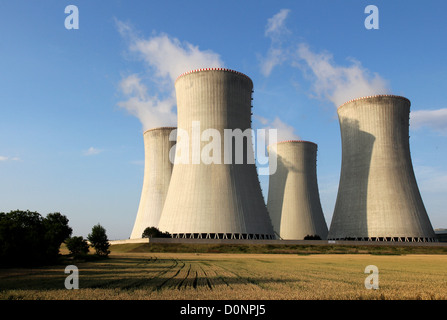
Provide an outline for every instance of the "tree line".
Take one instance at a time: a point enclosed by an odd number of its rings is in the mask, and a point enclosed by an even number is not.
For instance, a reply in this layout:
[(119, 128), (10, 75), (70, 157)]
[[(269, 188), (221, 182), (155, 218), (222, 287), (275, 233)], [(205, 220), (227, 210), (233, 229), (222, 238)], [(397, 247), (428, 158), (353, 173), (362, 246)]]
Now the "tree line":
[(74, 256), (88, 254), (90, 246), (94, 248), (97, 256), (108, 256), (110, 243), (107, 237), (106, 230), (99, 224), (95, 225), (86, 240), (82, 237), (71, 237), (73, 230), (69, 225), (69, 221), (67, 217), (58, 212), (48, 214), (45, 218), (37, 212), (16, 210), (8, 213), (0, 212), (0, 266), (35, 266), (56, 263), (60, 257), (59, 250), (63, 242), (65, 242), (70, 253)]

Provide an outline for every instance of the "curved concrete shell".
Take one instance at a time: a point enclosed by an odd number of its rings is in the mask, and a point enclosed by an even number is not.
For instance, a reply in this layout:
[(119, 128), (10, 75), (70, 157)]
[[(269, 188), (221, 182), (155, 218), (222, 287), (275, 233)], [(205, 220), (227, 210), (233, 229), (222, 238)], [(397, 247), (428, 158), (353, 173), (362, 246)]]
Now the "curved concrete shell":
[(413, 170), (409, 145), (409, 123), (410, 101), (403, 97), (388, 95), (378, 95), (349, 101), (338, 108), (338, 113), (341, 131), (342, 147), (342, 162), (339, 189), (328, 238), (333, 239), (382, 240), (401, 241), (434, 241), (435, 235), (419, 191)]
[[(247, 129), (251, 129), (251, 104), (253, 83), (249, 77), (236, 71), (218, 68), (195, 70), (181, 75), (175, 82), (177, 101), (178, 123), (176, 159), (165, 204), (159, 225), (160, 230), (169, 232), (175, 237), (198, 238), (232, 238), (269, 239), (275, 237), (262, 194), (255, 164), (247, 160), (254, 157), (251, 133), (243, 141), (243, 150), (248, 152), (247, 156), (244, 151), (243, 163), (237, 164), (235, 160), (236, 151), (233, 143), (231, 162), (224, 158), (228, 149), (224, 131), (239, 129), (243, 132)], [(183, 138), (182, 131), (191, 139), (185, 148), (181, 148)], [(204, 154), (208, 156), (213, 154), (213, 160), (210, 164), (200, 156)], [(209, 149), (211, 141), (217, 148)], [(189, 156), (180, 160), (185, 154)]]
[(173, 145), (175, 145), (175, 141), (169, 141), (170, 132), (176, 129), (172, 127), (162, 127), (148, 130), (143, 133), (145, 153), (145, 163), (143, 184), (139, 207), (133, 229), (131, 235), (130, 239), (137, 239), (142, 238), (142, 234), (147, 227), (158, 227), (160, 217), (164, 204), (170, 181), (173, 165), (169, 158), (169, 153)]
[(275, 233), (282, 239), (287, 240), (302, 240), (307, 236), (314, 236), (318, 235), (321, 239), (326, 239), (328, 230), (321, 206), (318, 188), (316, 167), (317, 151), (317, 146), (315, 143), (306, 141), (290, 140), (268, 146), (269, 157), (276, 157), (276, 172), (269, 176), (269, 184), (267, 208), (270, 215)]

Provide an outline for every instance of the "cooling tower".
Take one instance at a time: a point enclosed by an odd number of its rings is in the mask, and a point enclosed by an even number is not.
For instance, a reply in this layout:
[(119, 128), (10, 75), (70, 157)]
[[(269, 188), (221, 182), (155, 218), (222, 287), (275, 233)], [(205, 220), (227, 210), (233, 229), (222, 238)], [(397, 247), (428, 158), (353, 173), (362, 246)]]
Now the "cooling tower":
[(268, 146), (269, 157), (276, 157), (276, 171), (269, 178), (269, 186), (267, 207), (270, 215), (275, 233), (282, 239), (287, 240), (302, 240), (307, 236), (314, 236), (318, 235), (321, 239), (326, 239), (328, 230), (321, 206), (318, 188), (316, 168), (317, 150), (317, 146), (314, 142), (292, 140), (290, 141), (284, 141)]
[(349, 101), (338, 108), (342, 145), (342, 162), (339, 187), (337, 198), (328, 238), (333, 239), (380, 240), (389, 241), (434, 241), (435, 235), (424, 206), (413, 171), (409, 145), (409, 123), (410, 101), (403, 97), (388, 95), (378, 95)]
[[(262, 194), (255, 164), (248, 160), (254, 156), (251, 133), (249, 131), (244, 139), (234, 138), (229, 139), (232, 147), (229, 147), (225, 132), (244, 132), (251, 127), (251, 104), (253, 83), (250, 78), (243, 74), (229, 69), (215, 68), (195, 70), (181, 75), (175, 82), (177, 101), (178, 124), (176, 157), (165, 205), (159, 224), (160, 230), (169, 232), (173, 237), (188, 238), (270, 239), (275, 237)], [(248, 156), (244, 152), (243, 161), (237, 161), (238, 150), (248, 151)], [(211, 163), (200, 155), (215, 157)], [(211, 141), (217, 148), (209, 149)], [(238, 142), (243, 145), (242, 149), (237, 149)], [(189, 136), (189, 143), (181, 144), (186, 141)], [(229, 159), (225, 157), (231, 151)], [(181, 133), (186, 133), (186, 139)]]
[(169, 136), (172, 130), (177, 129), (170, 127), (153, 128), (143, 133), (145, 153), (145, 160), (144, 177), (138, 212), (130, 239), (135, 239), (142, 238), (142, 234), (147, 227), (158, 227), (160, 217), (164, 204), (170, 181), (173, 165), (169, 158), (169, 153), (171, 148), (175, 143), (175, 141), (169, 141)]

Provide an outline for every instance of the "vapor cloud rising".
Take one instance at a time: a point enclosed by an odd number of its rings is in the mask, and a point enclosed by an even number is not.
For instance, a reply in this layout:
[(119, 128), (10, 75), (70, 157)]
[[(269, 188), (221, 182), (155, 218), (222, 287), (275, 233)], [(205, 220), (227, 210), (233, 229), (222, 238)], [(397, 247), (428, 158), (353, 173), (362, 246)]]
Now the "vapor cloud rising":
[[(279, 12), (267, 20), (264, 35), (270, 39), (270, 46), (266, 55), (266, 57), (259, 57), (260, 62), (261, 72), (264, 76), (268, 77), (276, 66), (280, 65), (289, 59), (289, 52), (284, 48), (285, 36), (291, 33), (284, 24), (290, 12), (290, 9), (281, 9)], [(273, 129), (277, 129), (277, 141), (292, 140), (300, 140), (299, 136), (295, 132), (295, 128), (283, 121), (277, 116), (273, 119), (268, 119), (258, 115), (254, 115), (255, 119), (261, 124), (261, 128), (266, 130)], [(268, 134), (265, 136), (266, 144), (269, 144), (269, 137)]]
[(355, 98), (366, 96), (381, 94), (390, 94), (387, 81), (375, 73), (372, 73), (361, 65), (360, 61), (352, 60), (351, 66), (341, 66), (334, 63), (331, 53), (316, 53), (312, 52), (307, 44), (301, 43), (296, 51), (298, 60), (294, 61), (293, 65), (303, 68), (302, 60), (304, 63), (304, 67), (310, 70), (312, 74), (305, 76), (312, 82), (312, 89), (317, 98), (328, 100), (338, 107), (345, 102)]
[(390, 93), (389, 85), (385, 79), (363, 67), (360, 62), (350, 58), (350, 65), (346, 66), (342, 66), (335, 63), (332, 54), (328, 52), (318, 53), (312, 51), (307, 43), (303, 42), (285, 41), (284, 36), (290, 33), (285, 24), (291, 10), (283, 9), (267, 21), (265, 36), (271, 38), (271, 44), (269, 49), (265, 58), (261, 59), (261, 71), (264, 76), (269, 76), (275, 67), (285, 62), (301, 71), (304, 76), (311, 84), (312, 96), (319, 99), (323, 99), (332, 102), (336, 107), (354, 98), (378, 94), (386, 94)]
[[(128, 48), (130, 52), (136, 55), (137, 59), (144, 63), (146, 70), (143, 74), (131, 74), (124, 77), (120, 83), (120, 89), (127, 99), (117, 104), (140, 120), (144, 130), (162, 126), (175, 126), (177, 121), (176, 110), (176, 101), (174, 83), (178, 76), (186, 71), (202, 68), (224, 67), (224, 63), (218, 54), (209, 50), (201, 50), (196, 46), (169, 36), (165, 34), (156, 34), (146, 39), (137, 35), (135, 31), (127, 24), (117, 21), (117, 28), (124, 39), (129, 43)], [(272, 120), (262, 118), (263, 129), (277, 129), (279, 139), (299, 139), (294, 132), (294, 128), (286, 124), (277, 117)], [(268, 22), (265, 33), (273, 39), (278, 35), (287, 31), (284, 27), (284, 22), (289, 10), (283, 10)]]
[[(288, 63), (299, 70), (305, 79), (309, 81), (312, 97), (330, 102), (337, 107), (349, 100), (360, 97), (382, 94), (391, 94), (390, 85), (387, 80), (363, 67), (360, 61), (350, 58), (347, 65), (342, 65), (335, 63), (333, 55), (329, 52), (314, 52), (308, 43), (300, 42), (286, 41), (285, 36), (291, 33), (286, 26), (286, 21), (291, 11), (287, 9), (282, 9), (267, 21), (265, 36), (270, 39), (271, 43), (265, 58), (261, 58), (261, 73), (268, 78), (275, 68), (283, 63)], [(411, 121), (410, 128), (414, 129), (427, 128), (442, 135), (447, 135), (447, 108), (435, 110), (423, 110), (411, 111)], [(294, 128), (290, 127), (285, 132), (289, 132)]]
[(277, 133), (277, 141), (294, 140), (300, 140), (300, 138), (295, 132), (295, 128), (282, 121), (279, 117), (276, 117), (272, 120), (263, 117), (258, 115), (254, 115), (254, 117), (261, 125), (261, 129), (264, 129), (266, 135), (262, 137), (266, 140), (266, 145), (270, 144), (269, 134), (267, 130), (272, 129), (276, 129)]
[(270, 38), (271, 44), (266, 57), (264, 58), (261, 57), (261, 73), (265, 76), (269, 76), (275, 66), (279, 65), (286, 60), (287, 55), (286, 55), (282, 47), (283, 39), (283, 35), (291, 33), (285, 26), (285, 21), (290, 11), (289, 9), (282, 9), (276, 14), (271, 18), (268, 19), (265, 31), (265, 36)]
[(187, 42), (183, 42), (166, 34), (156, 34), (146, 39), (137, 35), (135, 31), (127, 24), (117, 20), (117, 28), (121, 35), (129, 44), (129, 52), (135, 54), (136, 58), (145, 64), (145, 72), (141, 74), (131, 74), (124, 77), (120, 84), (120, 89), (127, 99), (117, 104), (139, 119), (145, 131), (155, 127), (176, 125), (176, 103), (174, 83), (177, 77), (184, 72), (200, 68), (224, 67), (224, 64), (218, 54), (208, 50), (201, 50), (196, 46)]

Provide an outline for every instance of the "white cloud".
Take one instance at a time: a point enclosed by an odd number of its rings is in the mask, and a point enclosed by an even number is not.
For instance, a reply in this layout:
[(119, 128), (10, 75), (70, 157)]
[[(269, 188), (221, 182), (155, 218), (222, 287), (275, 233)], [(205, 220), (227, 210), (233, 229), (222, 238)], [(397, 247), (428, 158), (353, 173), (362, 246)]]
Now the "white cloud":
[(296, 134), (295, 133), (295, 129), (293, 126), (289, 125), (281, 120), (277, 117), (275, 117), (275, 119), (270, 123), (269, 128), (277, 129), (277, 137), (278, 141), (293, 140), (298, 140), (301, 138)]
[(254, 119), (258, 121), (263, 125), (267, 125), (269, 121), (267, 118), (254, 114), (253, 117)]
[(280, 11), (271, 18), (267, 19), (267, 24), (265, 32), (265, 36), (267, 36), (273, 38), (278, 36), (283, 33), (289, 32), (285, 25), (285, 21), (290, 11), (289, 9), (281, 9)]
[(83, 154), (86, 156), (95, 155), (100, 154), (103, 150), (92, 147), (91, 147), (83, 152)]
[(261, 71), (264, 76), (269, 76), (275, 66), (279, 65), (286, 60), (287, 54), (282, 46), (283, 39), (282, 39), (284, 35), (290, 32), (285, 25), (285, 21), (290, 11), (289, 9), (282, 9), (276, 14), (271, 18), (268, 19), (266, 28), (265, 32), (265, 36), (270, 38), (271, 42), (269, 49), (265, 58), (261, 57)]
[(271, 44), (268, 50), (266, 57), (261, 60), (261, 73), (267, 77), (277, 65), (287, 62), (291, 65), (298, 68), (311, 83), (311, 88), (315, 97), (329, 101), (338, 106), (354, 98), (378, 94), (390, 94), (387, 81), (375, 73), (372, 73), (362, 66), (360, 62), (350, 58), (351, 65), (346, 66), (342, 66), (335, 63), (331, 54), (327, 52), (319, 53), (315, 53), (310, 50), (309, 45), (303, 42), (285, 42), (284, 35), (290, 33), (285, 24), (286, 19), (291, 10), (283, 9), (267, 21), (265, 36), (271, 39)]
[[(282, 121), (279, 117), (276, 117), (272, 120), (262, 117), (258, 115), (254, 115), (254, 118), (261, 123), (260, 129), (266, 129), (264, 130), (272, 129), (276, 129), (277, 135), (277, 141), (294, 140), (300, 140), (300, 138), (295, 132), (295, 128)], [(267, 146), (270, 143), (268, 135), (268, 131), (266, 138), (265, 136)]]
[[(337, 65), (333, 60), (331, 53), (315, 53), (310, 50), (307, 44), (302, 43), (298, 45), (297, 54), (297, 60), (292, 64), (311, 71), (311, 75), (308, 77), (312, 84), (312, 89), (318, 98), (331, 101), (337, 107), (345, 102), (355, 98), (379, 94), (390, 94), (387, 81), (375, 73), (371, 74), (367, 69), (363, 68), (360, 62), (351, 59), (352, 64), (348, 67)], [(301, 60), (305, 63), (303, 67)]]
[(274, 68), (275, 66), (279, 65), (285, 61), (286, 60), (282, 49), (273, 47), (270, 47), (266, 57), (265, 58), (261, 58), (261, 73), (265, 76), (269, 76)]
[(137, 98), (143, 100), (147, 98), (147, 89), (145, 85), (141, 83), (141, 80), (138, 75), (134, 74), (133, 74), (121, 80), (120, 87), (121, 89), (124, 94), (129, 95), (135, 96)]
[[(129, 25), (118, 21), (117, 26), (120, 33), (129, 43), (130, 52), (135, 53), (139, 60), (143, 61), (146, 67), (143, 78), (135, 73), (123, 78), (120, 84), (120, 89), (128, 99), (117, 104), (140, 119), (144, 130), (162, 126), (173, 126), (177, 123), (175, 109), (176, 103), (174, 83), (178, 76), (183, 73), (194, 69), (205, 68), (223, 67), (223, 63), (218, 54), (208, 50), (200, 50), (198, 46), (176, 39), (165, 34), (154, 35), (146, 39), (138, 36)], [(148, 82), (151, 88), (155, 88), (150, 93), (149, 86), (144, 85), (143, 81)]]
[(154, 76), (161, 79), (167, 78), (174, 82), (178, 76), (183, 73), (194, 69), (203, 68), (222, 67), (223, 63), (220, 59), (219, 55), (211, 51), (201, 51), (198, 46), (195, 46), (187, 42), (181, 43), (177, 38), (172, 38), (165, 34), (162, 34), (148, 39), (137, 39), (131, 46), (131, 50), (140, 54), (141, 58), (145, 61), (148, 66), (152, 67), (155, 72)]
[(152, 96), (148, 94), (148, 89), (142, 82), (141, 78), (137, 74), (133, 74), (121, 80), (120, 88), (124, 94), (129, 98), (125, 101), (118, 102), (119, 106), (127, 110), (131, 114), (137, 117), (143, 125), (143, 131), (156, 127), (165, 126), (174, 126), (176, 123), (176, 115), (174, 111), (176, 100), (174, 91), (172, 91), (170, 96), (160, 99), (156, 96)]
[(414, 129), (418, 129), (424, 127), (428, 128), (444, 135), (447, 135), (447, 107), (442, 109), (432, 110), (422, 110), (412, 111), (410, 115), (410, 128)]

